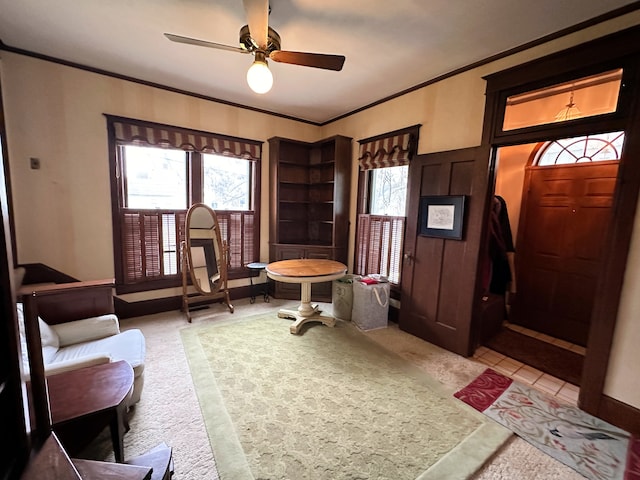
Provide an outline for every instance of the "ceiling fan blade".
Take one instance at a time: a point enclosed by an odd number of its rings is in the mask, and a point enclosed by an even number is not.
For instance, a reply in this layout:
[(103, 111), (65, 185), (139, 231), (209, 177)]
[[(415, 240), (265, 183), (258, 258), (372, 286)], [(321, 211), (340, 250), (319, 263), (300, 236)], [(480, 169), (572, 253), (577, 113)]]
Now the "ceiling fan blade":
[(311, 53), (275, 50), (268, 57), (277, 62), (306, 66), (330, 70), (339, 71), (341, 70), (345, 61), (345, 57), (341, 55), (335, 55)]
[(241, 48), (197, 39), (168, 33), (164, 33), (165, 37), (172, 41), (187, 44), (218, 49), (236, 52), (241, 53), (251, 53)]
[(268, 39), (268, 26), (269, 4), (268, 0), (243, 0), (243, 2), (249, 28), (250, 35), (260, 50), (266, 51)]

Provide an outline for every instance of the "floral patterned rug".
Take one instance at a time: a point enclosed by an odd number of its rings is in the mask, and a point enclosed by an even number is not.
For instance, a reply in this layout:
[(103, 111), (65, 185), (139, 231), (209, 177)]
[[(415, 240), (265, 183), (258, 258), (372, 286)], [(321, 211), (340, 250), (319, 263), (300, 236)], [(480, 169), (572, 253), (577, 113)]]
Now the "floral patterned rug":
[(532, 388), (523, 385), (488, 368), (468, 386), (453, 395), (511, 430), (523, 439), (592, 480), (632, 480), (640, 479), (640, 439), (632, 437), (629, 433), (588, 414), (574, 406), (566, 405)]
[(289, 334), (290, 321), (271, 313), (185, 328), (181, 332), (194, 383), (221, 479), (238, 480), (250, 479), (389, 480), (468, 478), (512, 435), (510, 431), (456, 400), (425, 372), (366, 337), (348, 322), (338, 322), (334, 328), (312, 323), (298, 335)]

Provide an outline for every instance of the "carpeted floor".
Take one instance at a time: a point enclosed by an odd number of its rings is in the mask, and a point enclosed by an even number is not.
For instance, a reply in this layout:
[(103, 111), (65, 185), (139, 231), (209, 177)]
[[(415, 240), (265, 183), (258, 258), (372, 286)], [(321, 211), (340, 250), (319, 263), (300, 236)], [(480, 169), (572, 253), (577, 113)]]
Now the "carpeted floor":
[(444, 392), (439, 383), (399, 356), (369, 339), (349, 322), (338, 322), (334, 328), (323, 328), (319, 325), (304, 329), (302, 335), (287, 334), (291, 321), (266, 313), (259, 315), (183, 329), (182, 336), (220, 476), (236, 480), (258, 478), (281, 479), (342, 479), (369, 478), (381, 480), (412, 479), (438, 479), (454, 474), (457, 479), (469, 478), (512, 434), (464, 406)]
[[(141, 328), (148, 344), (145, 368), (145, 383), (142, 399), (131, 414), (131, 430), (124, 436), (126, 458), (141, 454), (163, 441), (172, 446), (175, 466), (174, 480), (215, 480), (219, 478), (181, 340), (180, 330), (189, 325), (178, 311), (122, 320), (122, 329)], [(388, 328), (367, 332), (367, 336), (389, 350), (395, 352), (442, 383), (444, 388), (452, 394), (469, 383), (485, 369), (486, 365), (457, 355), (434, 346), (408, 334), (392, 325)], [(474, 480), (580, 480), (584, 478), (561, 463), (514, 436), (475, 476)], [(251, 306), (248, 299), (234, 302), (236, 313), (230, 314), (222, 305), (214, 305), (209, 309), (194, 313), (193, 325), (202, 325), (229, 319), (237, 315), (248, 316), (268, 310), (275, 312), (278, 308), (298, 306), (296, 302), (272, 299), (270, 304), (257, 302)], [(82, 454), (86, 458), (113, 461), (109, 433), (108, 429)]]
[(500, 331), (487, 342), (485, 342), (485, 346), (504, 355), (565, 381), (579, 386), (581, 380), (584, 356), (552, 344), (512, 330), (503, 326)]

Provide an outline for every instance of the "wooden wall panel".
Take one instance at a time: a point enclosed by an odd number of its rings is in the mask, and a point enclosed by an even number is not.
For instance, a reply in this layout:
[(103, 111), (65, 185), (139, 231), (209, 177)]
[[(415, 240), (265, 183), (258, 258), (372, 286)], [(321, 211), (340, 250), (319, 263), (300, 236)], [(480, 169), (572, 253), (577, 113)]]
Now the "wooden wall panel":
[[(463, 241), (449, 240), (441, 240), (444, 244), (443, 259), (443, 273), (441, 281), (438, 317), (438, 323), (452, 328), (457, 329), (469, 321), (464, 307), (467, 302), (460, 296), (464, 293), (459, 287), (461, 274), (464, 270), (464, 262), (467, 244), (463, 237)], [(470, 200), (473, 172), (473, 161), (452, 162), (449, 166), (450, 185), (447, 193), (451, 195), (464, 195)], [(464, 291), (465, 295), (469, 293)]]
[(434, 195), (443, 194), (441, 189), (446, 188), (446, 182), (443, 188), (442, 181), (443, 174), (440, 171), (445, 167), (440, 163), (434, 163), (432, 164), (422, 165), (420, 169), (420, 178), (421, 180), (419, 184), (420, 192), (420, 196)]

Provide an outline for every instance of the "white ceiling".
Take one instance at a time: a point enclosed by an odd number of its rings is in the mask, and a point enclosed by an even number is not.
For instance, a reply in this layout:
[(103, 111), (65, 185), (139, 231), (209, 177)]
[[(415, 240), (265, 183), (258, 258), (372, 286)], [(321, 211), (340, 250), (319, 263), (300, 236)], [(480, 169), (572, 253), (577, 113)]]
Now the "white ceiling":
[(270, 26), (281, 35), (283, 50), (346, 55), (345, 67), (340, 72), (270, 62), (275, 84), (266, 95), (255, 94), (247, 86), (245, 76), (252, 59), (249, 55), (170, 42), (162, 34), (168, 32), (238, 47), (238, 32), (246, 22), (241, 0), (0, 0), (0, 40), (7, 46), (235, 103), (315, 122), (322, 123), (444, 74), (638, 1), (629, 0), (271, 0)]

